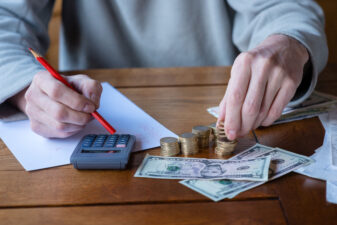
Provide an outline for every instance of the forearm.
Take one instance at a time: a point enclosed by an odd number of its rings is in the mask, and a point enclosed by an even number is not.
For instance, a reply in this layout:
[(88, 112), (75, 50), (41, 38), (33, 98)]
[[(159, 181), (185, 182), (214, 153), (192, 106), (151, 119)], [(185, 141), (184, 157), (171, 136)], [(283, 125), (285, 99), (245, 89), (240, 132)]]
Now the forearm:
[(47, 28), (53, 4), (53, 1), (45, 0), (30, 0), (32, 1), (19, 0), (15, 1), (10, 1), (0, 2), (0, 85), (0, 104), (15, 95), (26, 87), (31, 83), (33, 77), (39, 70), (43, 69), (29, 53), (27, 49), (30, 47), (36, 49), (43, 54), (47, 50), (48, 44), (48, 32)]

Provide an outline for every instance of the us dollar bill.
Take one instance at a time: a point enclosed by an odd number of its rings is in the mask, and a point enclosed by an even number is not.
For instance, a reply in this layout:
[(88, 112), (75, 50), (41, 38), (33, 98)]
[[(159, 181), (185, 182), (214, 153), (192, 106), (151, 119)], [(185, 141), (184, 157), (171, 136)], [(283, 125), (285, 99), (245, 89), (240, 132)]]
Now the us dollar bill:
[[(271, 161), (269, 171), (269, 180), (272, 180), (282, 176), (302, 166), (310, 164), (313, 160), (311, 158), (278, 148), (271, 148), (260, 144), (256, 144), (256, 145), (231, 158), (232, 159), (241, 160), (253, 158), (258, 158), (262, 157), (271, 156)], [(190, 180), (184, 180), (180, 182), (182, 184), (198, 192), (215, 201), (219, 201), (225, 198), (233, 198), (238, 194), (245, 191), (265, 183), (266, 182), (242, 181), (237, 181), (225, 179), (223, 180), (199, 180), (194, 179)]]
[(171, 157), (166, 157), (147, 155), (138, 169), (135, 174), (135, 177), (155, 178), (162, 179), (208, 179), (212, 180), (217, 179), (246, 180), (253, 181), (266, 181), (268, 178), (268, 172), (271, 158), (270, 156), (255, 158), (257, 159), (237, 160), (223, 160), (215, 159), (193, 158)]

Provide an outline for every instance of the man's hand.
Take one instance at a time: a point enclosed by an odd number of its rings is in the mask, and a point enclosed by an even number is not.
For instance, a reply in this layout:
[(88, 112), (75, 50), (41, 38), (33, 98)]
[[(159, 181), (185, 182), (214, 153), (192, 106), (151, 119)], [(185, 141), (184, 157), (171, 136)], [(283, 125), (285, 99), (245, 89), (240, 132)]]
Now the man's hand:
[(225, 95), (220, 104), (220, 112), (218, 121), (225, 121), (225, 132), (230, 140), (249, 134), (250, 130), (255, 129), (261, 125), (268, 126), (281, 116), (283, 109), (287, 105), (294, 95), (302, 79), (304, 64), (309, 60), (309, 55), (305, 47), (296, 40), (290, 37), (283, 35), (274, 35), (269, 37), (253, 50), (242, 53), (236, 58), (231, 71), (231, 77)]
[(32, 130), (38, 134), (45, 137), (51, 137), (62, 138), (70, 136), (81, 130), (92, 118), (90, 113), (94, 112), (99, 106), (100, 99), (102, 88), (99, 82), (92, 79), (85, 75), (77, 75), (66, 77), (67, 80), (79, 93), (72, 90), (54, 78), (46, 71), (41, 71), (35, 75), (31, 84), (27, 90), (20, 93), (11, 100), (11, 102), (17, 105), (20, 109), (26, 113), (30, 120)]

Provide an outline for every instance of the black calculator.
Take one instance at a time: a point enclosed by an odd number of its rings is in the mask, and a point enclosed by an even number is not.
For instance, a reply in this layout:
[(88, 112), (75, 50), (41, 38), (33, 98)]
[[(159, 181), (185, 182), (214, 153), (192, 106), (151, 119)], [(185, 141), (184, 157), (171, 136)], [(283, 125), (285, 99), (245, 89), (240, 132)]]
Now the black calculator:
[(94, 134), (90, 134), (83, 137), (75, 149), (71, 156), (70, 161), (76, 169), (125, 169), (136, 140), (135, 136), (128, 134), (120, 134), (108, 135), (102, 134), (98, 135)]

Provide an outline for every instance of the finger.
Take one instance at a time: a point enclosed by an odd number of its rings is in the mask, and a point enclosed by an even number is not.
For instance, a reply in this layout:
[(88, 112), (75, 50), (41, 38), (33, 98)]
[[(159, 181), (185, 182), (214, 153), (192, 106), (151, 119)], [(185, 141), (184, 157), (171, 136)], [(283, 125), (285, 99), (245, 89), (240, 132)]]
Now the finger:
[[(34, 104), (32, 105), (38, 106), (43, 110), (46, 115), (61, 123), (66, 123), (83, 126), (90, 122), (92, 118), (90, 114), (77, 111), (74, 110), (64, 105), (53, 100), (43, 92), (39, 89), (35, 88), (36, 89), (27, 91), (26, 95), (27, 103)], [(39, 115), (38, 113), (35, 115)]]
[(272, 103), (277, 95), (279, 91), (284, 77), (279, 69), (276, 69), (271, 75), (267, 83), (266, 88), (262, 102), (262, 103), (259, 114), (257, 118), (253, 127), (253, 129), (255, 129), (261, 125), (262, 121), (266, 118), (267, 114), (268, 113)]
[(51, 117), (44, 111), (38, 106), (35, 105), (30, 103), (31, 104), (27, 104), (26, 109), (27, 114), (29, 118), (39, 122), (40, 123), (46, 125), (49, 129), (49, 131), (58, 131), (59, 133), (64, 132), (68, 133), (69, 132), (76, 132), (82, 130), (85, 126), (66, 123), (61, 122), (57, 121)]
[(226, 116), (225, 125), (225, 129), (228, 139), (233, 140), (236, 138), (241, 126), (241, 110), (246, 94), (251, 77), (251, 71), (250, 67), (251, 63), (251, 55), (243, 53), (236, 59), (232, 68), (231, 75), (226, 94), (227, 95), (226, 100), (226, 110), (225, 114)]
[(257, 62), (253, 68), (251, 80), (249, 84), (248, 90), (242, 107), (241, 116), (242, 120), (241, 129), (239, 135), (242, 136), (246, 135), (252, 129), (258, 115), (260, 111), (262, 101), (266, 87), (267, 80), (271, 69), (272, 69), (272, 65), (267, 62), (261, 60)]
[(266, 118), (262, 121), (261, 125), (264, 126), (268, 126), (270, 125), (281, 116), (282, 112), (286, 105), (287, 105), (294, 95), (296, 91), (297, 86), (292, 82), (286, 82), (281, 88), (278, 93), (274, 101), (271, 106)]
[(34, 78), (34, 83), (47, 95), (52, 99), (56, 101), (65, 105), (74, 110), (79, 111), (90, 113), (94, 112), (96, 108), (94, 104), (88, 99), (84, 96), (71, 89), (59, 81), (54, 78), (50, 75), (38, 73)]
[(76, 76), (67, 77), (68, 81), (81, 93), (86, 97), (92, 100), (92, 102), (96, 105), (97, 109), (99, 107), (101, 94), (103, 89), (102, 88), (101, 83), (93, 79), (92, 79), (86, 75), (74, 75)]
[(47, 125), (43, 124), (38, 121), (34, 120), (30, 120), (31, 128), (33, 131), (41, 136), (48, 138), (64, 138), (69, 137), (77, 133), (78, 133), (78, 131), (70, 132), (62, 132), (55, 130), (51, 130)]
[(222, 100), (219, 105), (219, 116), (217, 122), (217, 126), (219, 123), (220, 122), (226, 121), (225, 120), (226, 104), (226, 94), (225, 94)]

